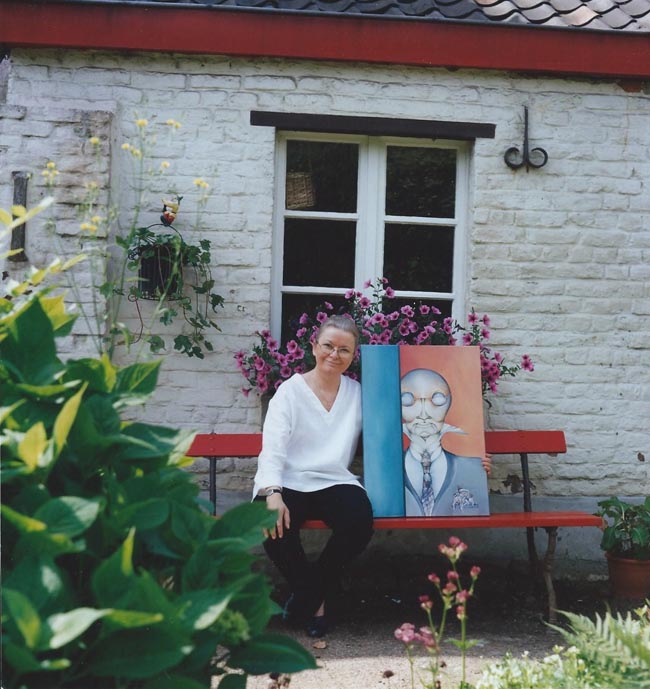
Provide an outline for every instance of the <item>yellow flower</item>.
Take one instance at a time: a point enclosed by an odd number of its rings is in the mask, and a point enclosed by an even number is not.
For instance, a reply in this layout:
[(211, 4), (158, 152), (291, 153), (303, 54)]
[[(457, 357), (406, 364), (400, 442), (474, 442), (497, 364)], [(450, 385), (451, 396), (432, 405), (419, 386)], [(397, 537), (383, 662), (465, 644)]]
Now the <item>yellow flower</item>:
[(94, 190), (98, 189), (99, 185), (96, 181), (89, 181), (84, 183), (85, 188), (89, 190)]
[(97, 231), (97, 225), (88, 222), (84, 222), (80, 224), (80, 229), (85, 232), (87, 232), (90, 234), (95, 234)]
[(160, 168), (164, 170), (164, 169), (168, 169), (170, 167), (170, 163), (167, 161), (162, 161), (160, 164)]
[(89, 141), (93, 146), (97, 146), (100, 144), (100, 140), (99, 137), (95, 136), (91, 136), (93, 137), (90, 137)]
[(204, 189), (208, 189), (209, 185), (206, 181), (201, 178), (194, 178), (193, 183), (197, 188)]
[(91, 217), (91, 222), (96, 225), (101, 223), (103, 220), (103, 218), (102, 217), (98, 215), (95, 215)]
[(131, 145), (128, 143), (123, 143), (121, 146), (122, 150), (128, 151), (129, 149), (130, 151)]
[(135, 123), (139, 128), (143, 128), (147, 126), (148, 124), (148, 120), (143, 118), (139, 118), (141, 119), (137, 119)]
[(178, 129), (182, 126), (181, 123), (171, 118), (166, 120), (166, 124), (176, 129)]
[(138, 158), (142, 158), (142, 154), (141, 150), (133, 146), (132, 146), (130, 150), (131, 153), (133, 157)]
[(52, 170), (56, 169), (56, 163), (55, 163), (51, 161), (47, 163), (46, 168), (50, 170)]

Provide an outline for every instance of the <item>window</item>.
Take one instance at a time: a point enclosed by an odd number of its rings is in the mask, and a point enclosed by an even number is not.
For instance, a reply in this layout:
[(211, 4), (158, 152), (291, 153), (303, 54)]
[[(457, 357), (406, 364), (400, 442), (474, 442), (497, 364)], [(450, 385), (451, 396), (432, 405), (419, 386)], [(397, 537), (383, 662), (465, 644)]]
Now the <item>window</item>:
[(468, 146), (465, 142), (416, 139), (297, 133), (278, 134), (276, 217), (273, 260), (272, 331), (283, 339), (297, 328), (296, 320), (304, 310), (312, 311), (326, 299), (337, 307), (344, 304), (343, 294), (350, 288), (361, 289), (365, 280), (385, 276), (398, 295), (395, 303), (424, 302), (437, 306), (444, 314), (459, 317), (463, 305), (465, 228), (465, 215), (467, 206)]

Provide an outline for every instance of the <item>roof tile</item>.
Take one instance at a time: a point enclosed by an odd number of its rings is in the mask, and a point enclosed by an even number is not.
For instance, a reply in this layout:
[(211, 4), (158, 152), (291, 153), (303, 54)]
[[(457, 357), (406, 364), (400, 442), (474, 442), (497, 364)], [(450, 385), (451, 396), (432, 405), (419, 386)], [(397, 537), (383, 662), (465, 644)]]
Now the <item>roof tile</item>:
[[(570, 29), (585, 28), (606, 31), (633, 31), (650, 32), (650, 0), (122, 0), (123, 3), (156, 2), (179, 5), (187, 4), (225, 7), (256, 8), (269, 10), (331, 14), (346, 14), (372, 16), (384, 16), (435, 21), (463, 21), (499, 23), (524, 26), (559, 27)], [(77, 2), (97, 2), (97, 0), (77, 0)]]

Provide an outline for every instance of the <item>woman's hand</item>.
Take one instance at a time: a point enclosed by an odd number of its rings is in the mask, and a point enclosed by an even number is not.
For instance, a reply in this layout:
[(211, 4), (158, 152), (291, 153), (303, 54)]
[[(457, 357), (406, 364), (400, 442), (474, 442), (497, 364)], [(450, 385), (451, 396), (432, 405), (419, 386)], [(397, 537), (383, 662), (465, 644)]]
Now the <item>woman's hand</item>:
[(481, 458), (482, 463), (483, 467), (489, 477), (491, 475), (492, 459), (492, 455), (486, 453), (484, 457)]
[(290, 513), (283, 500), (281, 493), (274, 493), (266, 498), (266, 503), (269, 510), (277, 510), (277, 515), (276, 526), (270, 530), (264, 530), (265, 536), (274, 539), (283, 537), (284, 528), (290, 528)]

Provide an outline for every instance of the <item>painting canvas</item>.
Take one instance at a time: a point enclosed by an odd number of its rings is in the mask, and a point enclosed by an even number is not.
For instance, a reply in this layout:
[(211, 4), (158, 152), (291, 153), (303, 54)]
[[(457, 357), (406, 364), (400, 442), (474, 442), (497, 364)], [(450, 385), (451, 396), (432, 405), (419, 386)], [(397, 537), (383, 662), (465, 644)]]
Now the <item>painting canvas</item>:
[(471, 516), (489, 514), (487, 477), (480, 458), (485, 454), (479, 351), (477, 347), (434, 346), (361, 346), (362, 378), (364, 481), (376, 517), (403, 516)]

